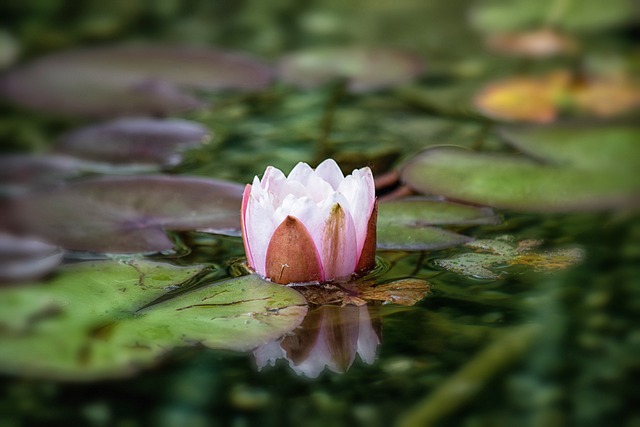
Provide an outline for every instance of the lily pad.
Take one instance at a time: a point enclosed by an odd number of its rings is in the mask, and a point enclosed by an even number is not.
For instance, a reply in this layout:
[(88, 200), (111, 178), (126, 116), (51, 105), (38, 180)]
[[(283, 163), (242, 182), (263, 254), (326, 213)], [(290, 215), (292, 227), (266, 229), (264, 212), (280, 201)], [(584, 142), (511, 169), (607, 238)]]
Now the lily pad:
[(272, 73), (270, 69), (258, 61), (246, 56), (214, 50), (156, 46), (114, 46), (56, 53), (36, 60), (11, 71), (0, 80), (0, 93), (15, 102), (30, 108), (52, 113), (76, 116), (110, 116), (138, 114), (169, 114), (202, 107), (206, 105), (192, 94), (192, 90), (214, 91), (225, 89), (253, 90), (263, 88), (271, 82)]
[(619, 76), (595, 75), (577, 76), (566, 70), (559, 70), (545, 75), (535, 76), (517, 76), (491, 82), (481, 89), (475, 96), (473, 101), (476, 108), (484, 115), (501, 121), (519, 121), (537, 123), (546, 123), (554, 121), (560, 113), (569, 113), (606, 118), (627, 113), (640, 105), (640, 88), (626, 75)]
[(481, 279), (497, 279), (504, 275), (505, 271), (498, 271), (494, 267), (503, 266), (523, 265), (530, 267), (535, 271), (549, 271), (563, 269), (580, 262), (584, 257), (584, 252), (578, 248), (570, 248), (547, 251), (539, 251), (533, 250), (543, 242), (527, 240), (515, 243), (508, 235), (501, 238), (477, 240), (466, 245), (479, 252), (457, 254), (448, 258), (434, 260), (435, 264), (445, 269), (463, 275)]
[(574, 39), (551, 28), (541, 28), (533, 31), (499, 33), (489, 35), (486, 40), (488, 48), (496, 52), (508, 55), (536, 58), (541, 58), (564, 54), (572, 53), (576, 51), (578, 46)]
[(63, 259), (64, 253), (61, 249), (43, 242), (27, 238), (22, 238), (3, 233), (0, 233), (0, 283), (16, 282), (26, 280), (33, 280), (48, 273), (57, 267)]
[(632, 0), (618, 0), (609, 7), (600, 0), (582, 0), (578, 2), (562, 2), (558, 3), (540, 2), (533, 2), (526, 0), (480, 0), (474, 4), (471, 16), (471, 22), (480, 30), (490, 33), (500, 31), (515, 31), (550, 23), (557, 27), (570, 31), (595, 31), (630, 22), (635, 18)]
[(377, 235), (377, 248), (385, 250), (428, 250), (441, 249), (472, 241), (469, 237), (436, 227), (432, 225), (463, 225), (494, 224), (498, 223), (499, 219), (490, 208), (482, 208), (435, 200), (417, 199), (405, 199), (380, 203), (379, 207)]
[(298, 326), (306, 313), (305, 302), (301, 295), (289, 288), (269, 283), (255, 276), (246, 276), (217, 283), (182, 294), (140, 310), (172, 289), (178, 288), (207, 270), (202, 266), (178, 267), (146, 261), (123, 263), (109, 261), (82, 264), (66, 267), (51, 282), (0, 291), (0, 368), (2, 372), (33, 377), (72, 380), (86, 380), (124, 376), (155, 363), (160, 356), (178, 346), (199, 344), (210, 348), (243, 351), (250, 350), (279, 337)]
[(565, 96), (570, 77), (568, 73), (558, 72), (539, 77), (517, 76), (489, 83), (474, 96), (473, 103), (480, 113), (494, 119), (508, 121), (521, 121), (537, 123), (548, 123), (554, 121), (558, 114), (559, 105)]
[[(598, 169), (545, 165), (525, 158), (491, 153), (479, 153), (453, 148), (438, 147), (426, 150), (406, 164), (402, 172), (402, 180), (415, 190), (423, 193), (441, 195), (452, 199), (490, 206), (525, 211), (563, 211), (602, 210), (616, 208), (637, 208), (640, 194), (640, 186), (637, 179), (631, 176), (629, 167)], [(626, 162), (635, 164), (638, 160), (630, 158)]]
[(0, 156), (0, 186), (4, 191), (8, 191), (14, 187), (26, 187), (32, 185), (36, 185), (49, 184), (76, 176), (82, 173), (86, 166), (85, 162), (71, 157), (65, 156), (31, 155), (29, 154), (13, 154), (9, 155)]
[(397, 50), (357, 48), (352, 48), (328, 48), (303, 51), (286, 55), (279, 61), (278, 72), (281, 79), (285, 82), (294, 86), (306, 89), (314, 88), (335, 80), (347, 80), (350, 92), (364, 92), (391, 87), (412, 81), (424, 72), (424, 64), (421, 58), (414, 54)]
[(65, 135), (59, 140), (54, 149), (58, 153), (90, 160), (118, 164), (144, 164), (162, 166), (173, 166), (181, 162), (181, 151), (209, 141), (212, 136), (210, 131), (199, 123), (177, 119), (124, 118), (77, 130)]
[(523, 152), (543, 161), (559, 165), (570, 165), (583, 168), (604, 170), (626, 168), (631, 173), (635, 173), (640, 167), (640, 129), (632, 126), (591, 126), (571, 124), (548, 126), (535, 126), (503, 127), (499, 133), (506, 142)]
[(136, 177), (101, 177), (66, 184), (52, 191), (36, 193), (21, 200), (16, 207), (24, 225), (30, 232), (66, 249), (113, 253), (130, 253), (167, 251), (173, 248), (173, 243), (166, 235), (165, 230), (185, 231), (196, 230), (235, 235), (239, 234), (240, 220), (239, 212), (242, 198), (243, 185), (211, 179), (157, 175)]

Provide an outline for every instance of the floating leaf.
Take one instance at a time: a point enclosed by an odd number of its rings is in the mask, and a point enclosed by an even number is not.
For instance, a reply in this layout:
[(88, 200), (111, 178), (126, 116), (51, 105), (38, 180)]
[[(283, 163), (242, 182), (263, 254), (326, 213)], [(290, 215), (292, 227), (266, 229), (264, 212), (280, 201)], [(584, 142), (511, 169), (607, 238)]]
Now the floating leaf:
[(210, 348), (246, 351), (275, 339), (299, 325), (306, 312), (304, 299), (290, 288), (269, 283), (255, 276), (244, 276), (194, 290), (140, 310), (151, 302), (204, 271), (202, 266), (178, 267), (146, 261), (124, 263), (110, 262), (81, 263), (64, 268), (51, 282), (0, 291), (0, 368), (3, 372), (28, 376), (74, 380), (85, 380), (123, 376), (153, 364), (159, 357), (177, 346), (200, 344)]
[(76, 116), (108, 116), (134, 114), (167, 114), (203, 107), (203, 103), (185, 90), (256, 89), (265, 87), (271, 81), (271, 70), (252, 58), (231, 53), (212, 50), (150, 46), (115, 46), (56, 53), (36, 60), (12, 71), (0, 79), (0, 93), (17, 103), (35, 109), (57, 114), (64, 114)]
[(344, 79), (348, 81), (348, 87), (351, 92), (363, 92), (395, 86), (413, 80), (424, 72), (424, 63), (419, 57), (411, 53), (393, 50), (354, 48), (333, 48), (331, 49), (320, 49), (298, 52), (285, 56), (279, 61), (278, 70), (280, 78), (286, 83), (303, 88), (312, 88), (320, 86), (334, 80)]
[(609, 5), (605, 4), (600, 0), (582, 0), (578, 2), (562, 2), (558, 3), (536, 2), (525, 0), (482, 0), (475, 3), (471, 15), (471, 22), (479, 29), (488, 33), (507, 31), (517, 31), (534, 26), (551, 23), (555, 26), (570, 31), (594, 31), (630, 22), (635, 18), (632, 0), (619, 0)]
[(466, 245), (482, 252), (458, 254), (448, 258), (434, 260), (435, 264), (447, 270), (467, 276), (483, 279), (497, 279), (505, 273), (493, 270), (496, 266), (521, 265), (532, 267), (534, 271), (549, 271), (567, 268), (581, 261), (585, 254), (580, 248), (572, 248), (540, 252), (533, 250), (543, 242), (537, 241), (523, 241), (514, 243), (509, 236), (498, 239), (492, 239), (477, 240)]
[(380, 203), (379, 210), (377, 235), (377, 245), (379, 249), (390, 250), (429, 250), (446, 248), (470, 241), (469, 237), (435, 227), (431, 225), (449, 225), (494, 224), (500, 221), (490, 208), (480, 208), (441, 201), (420, 199), (404, 199)]
[(0, 282), (17, 282), (30, 279), (33, 280), (52, 271), (62, 261), (64, 254), (60, 248), (35, 240), (26, 238), (21, 238), (3, 233), (0, 233)]
[(559, 72), (536, 78), (530, 77), (513, 77), (490, 83), (479, 91), (475, 96), (473, 100), (475, 107), (483, 114), (494, 119), (510, 121), (523, 121), (541, 123), (546, 123), (554, 121), (558, 113), (558, 104), (563, 100), (570, 77), (568, 73)]
[(161, 176), (103, 177), (73, 182), (52, 191), (33, 194), (21, 201), (16, 207), (27, 229), (51, 242), (68, 249), (116, 253), (156, 252), (172, 249), (174, 243), (165, 235), (165, 230), (185, 231), (190, 230), (201, 230), (234, 235), (239, 232), (239, 215), (243, 186), (228, 182), (202, 178)]
[(560, 112), (575, 112), (585, 115), (607, 118), (624, 113), (640, 105), (640, 87), (635, 84), (625, 75), (616, 78), (596, 75), (578, 76), (562, 69), (542, 76), (518, 76), (490, 83), (479, 91), (474, 98), (474, 105), (482, 114), (495, 119), (509, 121), (521, 121), (539, 123), (546, 123), (554, 121)]
[[(498, 154), (476, 153), (460, 149), (440, 147), (426, 150), (406, 164), (402, 172), (402, 180), (417, 191), (428, 194), (437, 194), (453, 199), (496, 207), (527, 211), (566, 211), (599, 210), (621, 207), (633, 207), (638, 205), (640, 187), (636, 179), (630, 177), (628, 166), (603, 170), (543, 165), (524, 158)], [(626, 162), (635, 164), (636, 159), (630, 158)]]
[(629, 173), (635, 173), (640, 167), (640, 129), (632, 126), (594, 126), (571, 124), (564, 125), (504, 127), (500, 130), (500, 135), (510, 144), (519, 150), (543, 161), (561, 165), (569, 165), (591, 169), (629, 169)]
[(640, 86), (625, 78), (612, 78), (594, 77), (582, 83), (572, 87), (570, 93), (572, 104), (576, 109), (597, 117), (607, 118), (619, 115), (640, 106)]
[(488, 36), (486, 42), (489, 49), (496, 52), (510, 55), (540, 58), (575, 52), (577, 48), (577, 44), (574, 39), (553, 29), (547, 28), (543, 28), (533, 31), (520, 32), (498, 33), (492, 34)]
[(467, 225), (496, 224), (501, 221), (491, 208), (472, 206), (438, 200), (414, 197), (379, 203), (378, 224), (387, 224), (392, 223), (410, 226), (441, 225)]
[(378, 227), (377, 238), (377, 248), (383, 250), (395, 250), (414, 251), (433, 250), (447, 248), (471, 241), (470, 237), (459, 234), (439, 228), (426, 226), (410, 227), (404, 225), (392, 224)]
[(181, 160), (181, 150), (194, 147), (210, 140), (211, 134), (208, 129), (198, 123), (179, 119), (124, 118), (77, 130), (63, 136), (54, 148), (56, 152), (89, 160), (120, 164), (145, 164), (163, 166), (172, 166), (178, 164)]
[(29, 154), (14, 154), (8, 155), (0, 156), (0, 188), (22, 187), (26, 186), (35, 185), (50, 184), (79, 175), (86, 170), (87, 163), (75, 158), (64, 156), (30, 155)]

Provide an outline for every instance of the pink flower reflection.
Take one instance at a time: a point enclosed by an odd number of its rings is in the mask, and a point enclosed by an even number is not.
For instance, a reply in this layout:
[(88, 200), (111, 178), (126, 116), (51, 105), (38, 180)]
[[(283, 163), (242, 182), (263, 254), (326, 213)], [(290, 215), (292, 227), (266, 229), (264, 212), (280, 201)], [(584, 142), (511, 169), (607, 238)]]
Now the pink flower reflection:
[(276, 360), (282, 358), (287, 360), (291, 368), (299, 375), (304, 375), (311, 378), (318, 377), (325, 367), (336, 373), (345, 373), (353, 363), (357, 354), (364, 363), (373, 364), (380, 341), (379, 323), (374, 325), (367, 306), (347, 306), (343, 307), (326, 305), (317, 308), (309, 312), (298, 329), (282, 339), (265, 344), (254, 350), (254, 356), (259, 370), (268, 365), (275, 365)]

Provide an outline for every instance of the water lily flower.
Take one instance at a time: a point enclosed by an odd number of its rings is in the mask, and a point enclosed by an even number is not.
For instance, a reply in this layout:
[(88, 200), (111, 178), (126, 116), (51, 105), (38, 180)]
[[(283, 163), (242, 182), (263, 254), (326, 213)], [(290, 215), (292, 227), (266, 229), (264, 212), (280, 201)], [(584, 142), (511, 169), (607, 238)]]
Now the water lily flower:
[(249, 266), (261, 275), (279, 284), (346, 279), (354, 273), (371, 269), (375, 263), (377, 206), (372, 171), (367, 167), (355, 170), (352, 174), (345, 177), (334, 160), (328, 158), (314, 170), (307, 163), (298, 163), (287, 177), (279, 169), (269, 166), (261, 180), (257, 177), (245, 188), (241, 213), (242, 235)]

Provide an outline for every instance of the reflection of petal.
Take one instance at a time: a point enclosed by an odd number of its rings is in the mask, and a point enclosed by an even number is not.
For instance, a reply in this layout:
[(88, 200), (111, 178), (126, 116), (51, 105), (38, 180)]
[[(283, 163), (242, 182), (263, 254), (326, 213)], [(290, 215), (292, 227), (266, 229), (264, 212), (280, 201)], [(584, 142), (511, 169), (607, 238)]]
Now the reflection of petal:
[(379, 335), (375, 330), (368, 310), (366, 306), (361, 306), (359, 312), (359, 330), (357, 344), (357, 352), (363, 362), (369, 364), (373, 364), (376, 354), (377, 347), (381, 342)]
[(259, 370), (268, 365), (274, 366), (276, 361), (277, 360), (286, 356), (284, 349), (280, 346), (280, 342), (276, 340), (264, 344), (255, 350), (254, 351), (254, 355), (258, 369)]
[(353, 363), (357, 353), (364, 363), (370, 364), (374, 362), (377, 348), (381, 341), (366, 306), (349, 306), (345, 307), (331, 306), (322, 306), (310, 312), (296, 331), (280, 340), (265, 344), (254, 351), (257, 365), (259, 369), (269, 364), (273, 366), (278, 358), (284, 358), (288, 360), (290, 368), (299, 375), (303, 375), (312, 378), (318, 377), (325, 368), (337, 373), (345, 373)]

